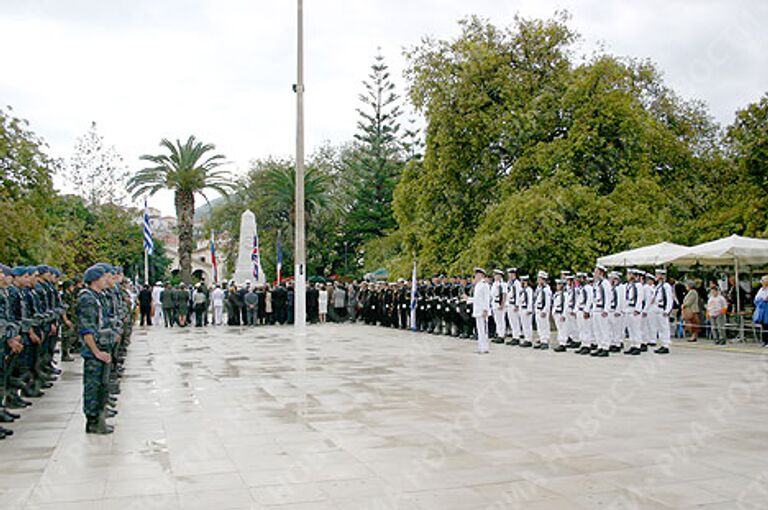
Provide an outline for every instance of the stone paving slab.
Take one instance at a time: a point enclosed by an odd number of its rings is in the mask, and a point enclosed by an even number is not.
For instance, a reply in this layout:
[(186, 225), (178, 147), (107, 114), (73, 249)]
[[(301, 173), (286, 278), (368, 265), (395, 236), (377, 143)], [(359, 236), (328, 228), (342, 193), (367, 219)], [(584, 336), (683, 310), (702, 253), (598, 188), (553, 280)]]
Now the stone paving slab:
[(289, 327), (183, 329), (137, 328), (128, 359), (113, 436), (86, 436), (81, 408), (81, 362), (65, 364), (62, 379), (15, 424), (16, 436), (0, 442), (0, 508), (83, 509), (407, 509), (596, 509), (765, 508), (768, 494), (768, 358), (761, 349), (716, 349), (676, 345), (671, 355), (615, 356), (603, 359), (493, 345), (491, 355), (476, 355), (471, 341), (358, 325), (309, 326), (306, 336), (295, 337)]

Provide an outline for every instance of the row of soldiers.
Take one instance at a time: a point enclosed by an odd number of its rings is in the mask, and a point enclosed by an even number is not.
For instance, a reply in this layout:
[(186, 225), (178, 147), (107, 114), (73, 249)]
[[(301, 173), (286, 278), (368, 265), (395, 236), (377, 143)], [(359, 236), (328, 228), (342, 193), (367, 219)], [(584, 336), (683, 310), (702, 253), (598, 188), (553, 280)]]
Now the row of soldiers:
[[(364, 321), (368, 324), (380, 324), (386, 327), (410, 328), (422, 332), (455, 336), (461, 338), (478, 338), (477, 322), (473, 314), (474, 295), (479, 281), (488, 286), (487, 323), (488, 333), (493, 342), (545, 350), (549, 348), (554, 324), (557, 342), (556, 353), (573, 349), (580, 354), (606, 358), (611, 353), (623, 352), (628, 355), (638, 355), (659, 344), (654, 353), (668, 354), (671, 332), (669, 319), (674, 303), (672, 287), (666, 281), (666, 272), (662, 267), (651, 273), (636, 269), (629, 269), (625, 280), (619, 272), (610, 272), (599, 264), (593, 273), (562, 271), (551, 288), (549, 275), (544, 270), (537, 273), (535, 283), (527, 274), (518, 275), (518, 268), (510, 267), (505, 271), (497, 269), (490, 274), (477, 267), (475, 282), (466, 277), (447, 277), (443, 275), (418, 282), (416, 292), (412, 294), (412, 285), (404, 280), (393, 283), (365, 283), (360, 294)], [(412, 308), (415, 313), (415, 323), (410, 319)]]
[[(29, 407), (51, 387), (62, 371), (55, 363), (54, 357), (60, 340), (61, 361), (73, 361), (71, 354), (77, 347), (84, 330), (79, 305), (84, 293), (88, 292), (88, 284), (79, 279), (62, 281), (64, 276), (58, 269), (46, 265), (9, 267), (0, 264), (0, 340), (2, 357), (0, 364), (0, 423), (11, 423), (22, 416), (13, 411)], [(109, 429), (104, 420), (118, 412), (108, 406), (116, 404), (115, 394), (119, 392), (118, 381), (132, 324), (130, 295), (120, 286), (123, 279), (122, 269), (103, 264), (100, 270), (110, 275), (109, 286), (102, 289), (100, 324), (114, 332), (109, 352), (107, 377), (97, 387), (99, 392), (103, 386), (111, 389), (113, 395), (99, 393), (96, 398), (99, 403), (98, 409), (92, 402), (94, 398), (93, 372), (88, 363), (87, 340), (80, 350), (85, 358), (84, 399), (89, 417), (87, 432), (107, 433)], [(0, 426), (0, 439), (13, 435), (13, 431)], [(127, 339), (120, 343), (119, 338)]]

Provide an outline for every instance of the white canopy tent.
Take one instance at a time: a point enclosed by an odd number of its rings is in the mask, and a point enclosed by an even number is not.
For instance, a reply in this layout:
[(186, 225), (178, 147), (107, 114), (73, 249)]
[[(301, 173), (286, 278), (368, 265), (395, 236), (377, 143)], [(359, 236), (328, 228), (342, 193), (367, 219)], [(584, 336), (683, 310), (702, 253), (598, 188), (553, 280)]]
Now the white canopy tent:
[[(736, 304), (737, 313), (741, 313), (740, 298), (741, 289), (739, 282), (739, 268), (748, 265), (763, 265), (768, 264), (768, 239), (753, 238), (731, 235), (731, 236), (697, 245), (690, 248), (686, 252), (668, 262), (678, 265), (693, 265), (697, 264), (714, 266), (721, 265), (733, 265), (735, 274), (737, 303)], [(743, 337), (743, 321), (740, 320), (741, 331), (739, 336)]]
[(678, 244), (667, 242), (661, 242), (661, 243), (625, 251), (611, 255), (604, 256), (597, 259), (597, 263), (610, 267), (651, 266), (668, 264), (670, 260), (684, 255), (689, 252), (689, 248)]

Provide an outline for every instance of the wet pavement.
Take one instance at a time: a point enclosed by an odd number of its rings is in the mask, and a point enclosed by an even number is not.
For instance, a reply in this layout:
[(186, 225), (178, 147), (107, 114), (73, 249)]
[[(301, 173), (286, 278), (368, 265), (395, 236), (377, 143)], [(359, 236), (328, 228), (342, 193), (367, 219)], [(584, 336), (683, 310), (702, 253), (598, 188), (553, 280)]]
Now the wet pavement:
[(311, 326), (306, 336), (296, 338), (288, 327), (184, 329), (137, 328), (126, 366), (114, 435), (105, 437), (86, 435), (81, 410), (81, 362), (66, 364), (62, 379), (14, 425), (17, 435), (0, 443), (0, 508), (101, 509), (206, 509), (271, 508), (294, 509), (631, 509), (755, 509), (768, 507), (768, 357), (765, 352), (749, 353), (674, 348), (671, 356), (614, 357), (600, 359), (493, 345), (491, 355), (474, 355), (472, 342), (365, 326)]

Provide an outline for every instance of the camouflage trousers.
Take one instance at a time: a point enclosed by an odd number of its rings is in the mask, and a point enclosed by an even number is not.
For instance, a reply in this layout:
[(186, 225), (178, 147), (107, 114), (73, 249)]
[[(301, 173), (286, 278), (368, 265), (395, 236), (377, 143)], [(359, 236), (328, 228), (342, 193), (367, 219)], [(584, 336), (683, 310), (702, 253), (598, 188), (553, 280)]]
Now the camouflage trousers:
[(89, 417), (96, 417), (105, 409), (108, 396), (108, 385), (110, 369), (110, 365), (102, 362), (96, 359), (86, 358), (84, 360), (83, 387), (83, 410), (85, 415)]

